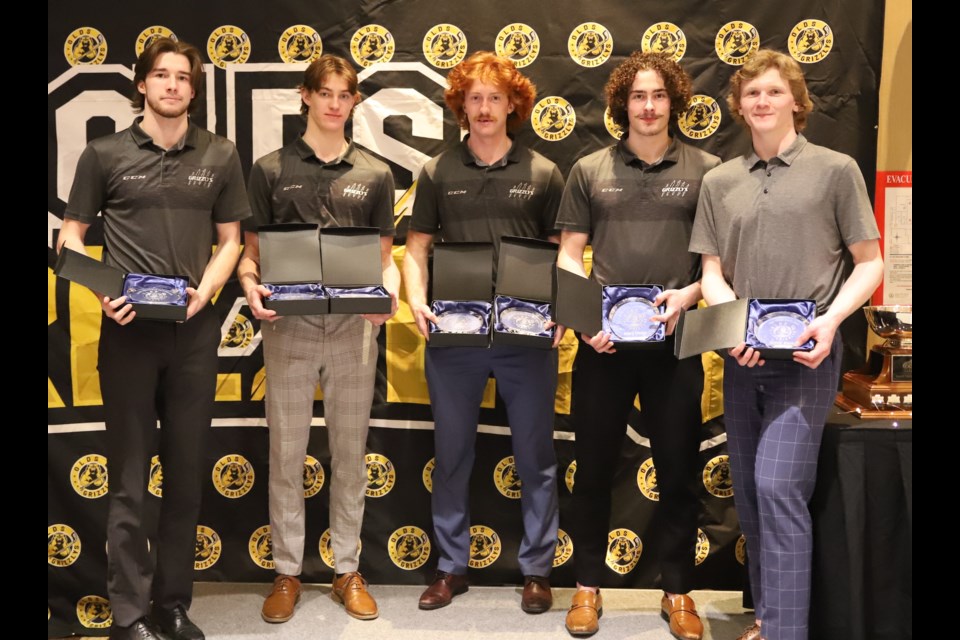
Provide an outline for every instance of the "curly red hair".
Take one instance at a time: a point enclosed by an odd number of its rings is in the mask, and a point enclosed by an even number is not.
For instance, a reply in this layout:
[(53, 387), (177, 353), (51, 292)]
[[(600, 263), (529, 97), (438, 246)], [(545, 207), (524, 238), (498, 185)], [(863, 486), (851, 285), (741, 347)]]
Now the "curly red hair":
[(730, 79), (730, 90), (726, 100), (733, 118), (746, 127), (746, 122), (740, 112), (740, 103), (742, 87), (772, 68), (777, 69), (782, 79), (786, 81), (790, 88), (798, 109), (793, 115), (795, 130), (800, 133), (805, 129), (808, 117), (814, 106), (810, 97), (801, 66), (793, 58), (775, 50), (761, 49), (750, 56), (743, 65)]
[(447, 106), (454, 113), (462, 129), (470, 129), (464, 108), (464, 95), (474, 81), (479, 81), (499, 87), (508, 95), (514, 109), (507, 119), (507, 131), (515, 132), (530, 115), (536, 98), (536, 86), (525, 76), (519, 72), (512, 61), (488, 51), (478, 51), (452, 69), (447, 77), (448, 87), (443, 94)]

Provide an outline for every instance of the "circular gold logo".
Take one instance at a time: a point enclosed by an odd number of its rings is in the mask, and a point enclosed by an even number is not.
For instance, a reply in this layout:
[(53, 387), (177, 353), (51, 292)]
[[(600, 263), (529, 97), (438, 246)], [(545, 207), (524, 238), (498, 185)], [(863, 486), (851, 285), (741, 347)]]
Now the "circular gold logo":
[[(319, 542), (319, 554), (323, 562), (331, 569), (335, 568), (335, 556), (332, 547), (332, 536), (329, 528), (322, 533)], [(359, 538), (357, 541), (357, 554), (359, 555), (362, 550), (362, 542)]]
[(81, 598), (77, 601), (76, 608), (77, 617), (81, 624), (84, 628), (98, 629), (107, 628), (112, 625), (112, 611), (108, 600), (102, 596), (94, 595), (88, 595)]
[(304, 497), (308, 498), (312, 497), (321, 491), (325, 481), (325, 472), (320, 462), (312, 456), (307, 455), (305, 459), (303, 473), (303, 481)]
[(697, 539), (695, 549), (695, 565), (699, 565), (708, 557), (710, 550), (710, 543), (705, 533), (702, 529), (698, 528), (697, 533)]
[(634, 569), (642, 553), (642, 543), (638, 535), (628, 529), (615, 529), (608, 534), (608, 547), (606, 557), (606, 565), (616, 572), (625, 575)]
[(496, 38), (495, 51), (497, 55), (509, 58), (518, 69), (530, 65), (539, 55), (540, 43), (537, 33), (528, 25), (521, 23), (512, 23), (501, 29)]
[(246, 495), (254, 485), (255, 473), (253, 467), (245, 457), (239, 454), (230, 454), (220, 458), (215, 465), (212, 472), (212, 480), (215, 487), (220, 494), (228, 498), (235, 499)]
[(287, 63), (311, 62), (319, 58), (322, 54), (323, 50), (321, 38), (317, 31), (308, 25), (298, 24), (285, 29), (278, 42), (278, 49), (281, 59)]
[(251, 560), (258, 566), (264, 569), (275, 569), (275, 564), (272, 554), (272, 542), (270, 525), (265, 525), (256, 529), (251, 535), (248, 542), (248, 550)]
[(745, 565), (746, 559), (746, 540), (745, 536), (741, 534), (736, 543), (735, 548), (735, 557), (739, 564)]
[(574, 109), (566, 99), (558, 96), (549, 96), (541, 100), (535, 105), (531, 115), (531, 122), (534, 130), (542, 139), (550, 141), (558, 141), (567, 137), (574, 129), (576, 122), (576, 115)]
[(496, 466), (493, 475), (493, 479), (497, 489), (504, 496), (508, 498), (517, 499), (521, 498), (521, 481), (515, 465), (515, 461), (513, 456), (509, 456), (502, 459)]
[(573, 494), (573, 491), (577, 466), (576, 460), (573, 460), (568, 466), (566, 470), (564, 475), (564, 479), (565, 485), (569, 493)]
[(715, 50), (720, 60), (728, 64), (738, 66), (743, 65), (748, 56), (759, 49), (759, 36), (755, 27), (747, 22), (733, 21), (724, 25), (718, 32), (715, 39)]
[(232, 324), (223, 337), (219, 347), (220, 349), (231, 348), (240, 349), (245, 348), (250, 345), (255, 335), (253, 324), (244, 314), (237, 313)]
[(251, 49), (250, 37), (241, 29), (233, 25), (224, 25), (214, 30), (207, 39), (207, 52), (210, 59), (217, 66), (225, 69), (228, 63), (240, 64), (246, 62), (250, 55)]
[(721, 119), (721, 110), (718, 102), (709, 96), (697, 94), (692, 97), (689, 107), (678, 117), (678, 127), (685, 136), (692, 139), (704, 139), (716, 132), (720, 125)]
[(58, 567), (67, 567), (74, 563), (81, 553), (81, 542), (79, 536), (70, 526), (63, 524), (48, 525), (48, 564)]
[(708, 492), (713, 495), (720, 498), (729, 498), (733, 496), (734, 491), (728, 455), (724, 454), (713, 458), (705, 465), (702, 475), (703, 483)]
[(448, 69), (460, 63), (465, 57), (467, 50), (467, 40), (465, 35), (457, 26), (450, 24), (438, 24), (429, 29), (424, 37), (422, 47), (423, 53), (428, 62), (437, 68)]
[(799, 22), (792, 29), (788, 38), (788, 49), (792, 57), (800, 63), (815, 63), (824, 59), (832, 49), (834, 41), (833, 33), (828, 24), (819, 20), (812, 19)]
[(579, 25), (571, 33), (568, 39), (568, 52), (572, 59), (578, 64), (585, 67), (596, 67), (607, 61), (612, 53), (613, 41), (611, 34), (605, 27), (599, 24), (587, 22)]
[(158, 455), (154, 455), (151, 459), (148, 484), (148, 492), (157, 497), (162, 497), (162, 489), (163, 475), (162, 466)]
[(135, 45), (136, 56), (139, 57), (147, 47), (151, 45), (156, 40), (162, 37), (170, 38), (175, 41), (179, 39), (169, 28), (159, 25), (155, 25), (145, 28), (138, 36)]
[(222, 551), (222, 543), (219, 534), (211, 528), (203, 525), (198, 525), (197, 528), (195, 546), (195, 570), (204, 570), (214, 565), (218, 560)]
[(642, 51), (648, 53), (662, 53), (671, 57), (674, 61), (679, 62), (686, 52), (687, 42), (684, 32), (675, 24), (668, 22), (660, 22), (652, 25), (643, 33), (641, 45)]
[(654, 501), (659, 501), (659, 491), (656, 480), (656, 471), (652, 457), (645, 460), (640, 466), (637, 473), (637, 485), (642, 494), (648, 499)]
[(609, 107), (605, 109), (603, 117), (604, 124), (606, 129), (611, 136), (618, 140), (622, 138), (624, 130), (617, 124), (613, 120), (610, 114)]
[(431, 458), (425, 465), (422, 472), (422, 479), (424, 486), (428, 492), (432, 493), (433, 482), (432, 477), (436, 464), (436, 458)]
[(555, 568), (564, 564), (569, 560), (573, 553), (573, 545), (571, 537), (563, 529), (557, 529), (557, 542), (555, 550), (555, 554), (552, 566)]
[(366, 454), (367, 487), (365, 492), (366, 496), (374, 498), (381, 497), (390, 492), (394, 485), (396, 480), (396, 474), (395, 469), (391, 461), (381, 454)]
[(69, 64), (73, 66), (82, 65), (98, 65), (103, 63), (106, 57), (108, 48), (105, 38), (98, 30), (90, 27), (82, 27), (73, 31), (66, 39), (64, 45), (64, 54)]
[(469, 567), (479, 569), (489, 566), (499, 558), (501, 551), (501, 542), (498, 534), (491, 528), (481, 525), (470, 526), (470, 554), (468, 562)]
[(70, 475), (71, 483), (75, 491), (84, 498), (93, 499), (98, 498), (106, 494), (108, 490), (108, 484), (107, 461), (105, 457), (97, 454), (89, 454), (78, 459), (72, 467)]
[(350, 49), (352, 56), (356, 63), (364, 67), (368, 67), (378, 62), (390, 62), (395, 52), (395, 41), (390, 31), (375, 23), (359, 28), (353, 35), (350, 42)]
[(416, 570), (425, 564), (429, 558), (431, 550), (431, 544), (428, 536), (423, 530), (415, 526), (405, 526), (394, 531), (389, 538), (388, 545), (389, 556), (395, 565), (402, 569), (409, 570)]

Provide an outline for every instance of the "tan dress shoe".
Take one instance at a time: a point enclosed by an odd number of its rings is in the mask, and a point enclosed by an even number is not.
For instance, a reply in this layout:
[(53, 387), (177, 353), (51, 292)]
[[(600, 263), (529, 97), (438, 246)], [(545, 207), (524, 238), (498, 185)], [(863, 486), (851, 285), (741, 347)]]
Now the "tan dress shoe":
[(301, 596), (302, 590), (301, 583), (296, 577), (285, 575), (279, 575), (274, 579), (273, 589), (264, 602), (261, 614), (264, 621), (271, 623), (281, 623), (293, 618), (295, 607)]
[(351, 572), (335, 578), (332, 584), (331, 596), (333, 600), (343, 604), (348, 615), (361, 620), (370, 620), (378, 617), (378, 608), (375, 601), (366, 588), (367, 583), (358, 572)]
[(695, 603), (688, 595), (678, 594), (671, 597), (664, 594), (661, 603), (661, 615), (664, 620), (668, 621), (671, 634), (679, 640), (702, 640), (703, 634), (703, 625), (696, 611)]
[(532, 614), (539, 614), (547, 611), (551, 608), (553, 600), (549, 579), (545, 577), (529, 575), (524, 577), (524, 588), (522, 593), (521, 608), (524, 612)]
[(595, 634), (599, 629), (599, 619), (602, 615), (602, 597), (599, 592), (595, 593), (585, 590), (579, 590), (574, 593), (571, 606), (567, 614), (565, 624), (566, 628), (571, 635), (578, 637), (586, 637)]
[(739, 636), (738, 636), (737, 640), (762, 640), (761, 631), (760, 626), (755, 623), (744, 630), (744, 632)]
[(466, 575), (452, 574), (437, 570), (433, 583), (421, 594), (418, 607), (424, 610), (433, 610), (449, 605), (454, 596), (467, 592), (469, 588)]

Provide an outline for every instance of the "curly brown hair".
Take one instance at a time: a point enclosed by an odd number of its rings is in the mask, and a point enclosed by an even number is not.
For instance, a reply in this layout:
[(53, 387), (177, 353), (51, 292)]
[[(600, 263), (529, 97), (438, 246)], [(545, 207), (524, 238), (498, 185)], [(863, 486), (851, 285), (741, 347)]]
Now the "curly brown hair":
[(635, 51), (612, 71), (604, 88), (605, 95), (611, 119), (625, 131), (629, 131), (629, 121), (627, 113), (627, 103), (631, 87), (638, 72), (648, 70), (656, 71), (662, 79), (670, 100), (670, 123), (676, 123), (678, 118), (688, 108), (692, 95), (692, 80), (685, 70), (667, 54), (650, 52)]
[(448, 87), (443, 94), (447, 105), (454, 114), (462, 129), (470, 129), (464, 108), (464, 96), (467, 89), (476, 80), (499, 87), (507, 93), (514, 108), (513, 112), (508, 115), (507, 124), (508, 131), (515, 132), (530, 115), (536, 96), (536, 86), (525, 76), (519, 72), (512, 61), (488, 51), (478, 51), (452, 69), (447, 77)]
[(731, 78), (727, 104), (734, 119), (746, 126), (746, 122), (740, 112), (740, 99), (743, 85), (757, 78), (771, 68), (776, 68), (789, 86), (798, 108), (793, 114), (794, 124), (796, 132), (802, 132), (806, 126), (808, 116), (813, 107), (802, 70), (798, 62), (789, 56), (774, 50), (761, 49), (750, 56), (743, 65)]

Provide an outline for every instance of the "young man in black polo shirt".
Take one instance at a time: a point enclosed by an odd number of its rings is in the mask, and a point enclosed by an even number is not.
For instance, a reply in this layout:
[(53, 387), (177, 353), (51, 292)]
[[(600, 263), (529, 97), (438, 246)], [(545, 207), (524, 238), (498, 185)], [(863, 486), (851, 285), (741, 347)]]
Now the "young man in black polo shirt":
[[(400, 276), (392, 257), (394, 183), (389, 167), (345, 138), (345, 125), (360, 98), (356, 72), (345, 59), (326, 54), (307, 67), (300, 90), (307, 127), (303, 136), (258, 160), (250, 171), (249, 192), (253, 215), (245, 232), (245, 250), (237, 272), (253, 315), (261, 320), (267, 381), (266, 409), (270, 438), (270, 466), (269, 489), (271, 535), (277, 575), (272, 592), (263, 603), (262, 619), (275, 624), (291, 619), (301, 592), (300, 580), (305, 539), (305, 506), (302, 480), (317, 383), (321, 385), (333, 468), (330, 507), (330, 526), (336, 573), (331, 594), (352, 617), (365, 620), (378, 617), (378, 608), (358, 570), (366, 484), (365, 449), (375, 382), (379, 327), (395, 312)], [(381, 315), (326, 315), (278, 317), (275, 311), (264, 309), (263, 300), (270, 292), (261, 284), (258, 224), (312, 222), (324, 227), (363, 226), (380, 228), (383, 283), (393, 299), (393, 312)]]
[[(553, 445), (553, 424), (557, 363), (555, 351), (493, 344), (492, 348), (454, 347), (426, 349), (425, 367), (435, 422), (435, 466), (432, 499), (435, 540), (441, 556), (436, 577), (418, 601), (420, 609), (435, 609), (449, 604), (454, 596), (466, 591), (470, 540), (469, 489), (480, 403), (489, 375), (494, 373), (508, 412), (516, 464), (523, 487), (521, 502), (525, 535), (520, 545), (519, 560), (525, 583), (521, 605), (529, 614), (549, 610), (553, 600), (548, 579), (555, 551), (558, 520), (556, 461)], [(528, 118), (535, 98), (535, 87), (509, 60), (478, 51), (451, 71), (444, 99), (470, 136), (425, 165), (419, 177), (403, 267), (407, 294), (419, 331), (429, 341), (428, 322), (438, 321), (427, 301), (427, 256), (435, 234), (445, 241), (493, 243), (497, 252), (502, 235), (545, 238), (554, 234), (555, 215), (564, 183), (555, 163), (517, 143), (507, 134)]]
[[(102, 211), (105, 239), (104, 262), (131, 273), (182, 274), (189, 277), (187, 321), (174, 323), (137, 319), (125, 297), (101, 300), (103, 312), (98, 363), (104, 406), (110, 478), (108, 529), (108, 593), (114, 621), (109, 638), (200, 640), (205, 636), (185, 615), (191, 603), (196, 529), (200, 504), (204, 437), (212, 419), (218, 365), (219, 323), (210, 301), (232, 272), (240, 252), (240, 220), (250, 216), (239, 159), (233, 143), (194, 125), (187, 116), (203, 86), (202, 61), (196, 47), (162, 37), (146, 48), (135, 66), (133, 107), (144, 114), (127, 130), (92, 141), (80, 157), (57, 246), (83, 252), (86, 230)], [(142, 521), (158, 417), (161, 422), (159, 452), (164, 469), (164, 490), (158, 532), (147, 532)], [(150, 560), (148, 537), (157, 552), (156, 568)], [(211, 257), (214, 223), (217, 248)]]
[(625, 131), (622, 141), (577, 161), (567, 183), (556, 226), (563, 229), (558, 266), (586, 276), (582, 256), (589, 240), (593, 248), (592, 278), (601, 284), (661, 284), (665, 289), (654, 302), (667, 305), (663, 315), (652, 318), (666, 323), (667, 339), (661, 350), (617, 351), (609, 333), (584, 336), (576, 358), (572, 400), (577, 468), (573, 499), (577, 515), (573, 532), (578, 586), (565, 625), (575, 637), (595, 634), (602, 605), (600, 593), (611, 513), (611, 491), (629, 412), (638, 393), (656, 467), (661, 527), (657, 529), (661, 554), (662, 614), (669, 621), (671, 634), (683, 640), (699, 640), (704, 630), (689, 595), (699, 508), (695, 487), (698, 473), (703, 375), (700, 358), (678, 361), (672, 354), (672, 334), (681, 310), (695, 306), (700, 298), (699, 260), (687, 250), (702, 176), (721, 160), (670, 137), (669, 126), (684, 112), (691, 98), (691, 79), (675, 61), (663, 54), (635, 52), (612, 72), (604, 90), (612, 118)]

